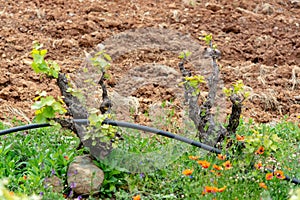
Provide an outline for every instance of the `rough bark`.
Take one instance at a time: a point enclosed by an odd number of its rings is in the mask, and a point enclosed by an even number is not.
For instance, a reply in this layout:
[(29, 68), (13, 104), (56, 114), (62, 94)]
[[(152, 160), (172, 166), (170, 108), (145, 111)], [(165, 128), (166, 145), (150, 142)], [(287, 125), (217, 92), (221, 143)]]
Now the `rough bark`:
[[(220, 123), (215, 121), (214, 114), (211, 110), (215, 102), (216, 98), (217, 90), (219, 82), (219, 75), (220, 71), (216, 61), (220, 56), (220, 51), (210, 48), (206, 48), (203, 56), (209, 56), (212, 60), (212, 65), (213, 69), (212, 73), (208, 79), (208, 86), (209, 90), (207, 99), (202, 105), (198, 105), (198, 99), (200, 95), (193, 95), (195, 89), (185, 83), (185, 101), (189, 108), (189, 116), (192, 120), (197, 128), (198, 132), (198, 136), (200, 141), (213, 146), (217, 146), (217, 144), (223, 141), (225, 137), (235, 133), (237, 128), (239, 124), (239, 120), (241, 113), (242, 103), (244, 99), (242, 99), (237, 96), (232, 96), (230, 97), (232, 104), (232, 111), (230, 117), (228, 126), (226, 128)], [(191, 72), (185, 69), (184, 65), (185, 61), (185, 57), (179, 64), (179, 68), (181, 71), (183, 77), (191, 76)]]
[(67, 92), (68, 88), (69, 88), (68, 81), (66, 77), (63, 73), (59, 73), (58, 80), (57, 78), (57, 83), (61, 91), (62, 95), (64, 98), (64, 102), (66, 103), (68, 110), (68, 114), (74, 118), (75, 119), (87, 119), (88, 115), (88, 113), (86, 109), (80, 102), (78, 99), (79, 98), (74, 97), (71, 93)]
[(108, 95), (107, 89), (105, 83), (104, 84), (105, 78), (105, 70), (104, 72), (103, 70), (102, 75), (98, 83), (98, 85), (99, 83), (102, 89), (102, 102), (99, 109), (100, 109), (100, 110), (102, 114), (109, 113), (111, 112), (112, 103)]
[(232, 103), (232, 108), (230, 117), (228, 127), (227, 125), (227, 130), (229, 134), (234, 133), (235, 133), (238, 126), (239, 126), (239, 122), (241, 114), (242, 108), (242, 103), (244, 100), (244, 99), (237, 95), (232, 95), (230, 98), (230, 99)]
[[(92, 145), (94, 139), (90, 138), (84, 141), (84, 136), (87, 134), (86, 127), (89, 124), (84, 124), (68, 119), (57, 119), (55, 120), (63, 126), (61, 127), (67, 128), (73, 131), (80, 138), (81, 142), (80, 147), (84, 146), (90, 148), (90, 154), (94, 157), (100, 159), (104, 159), (111, 152), (112, 148), (112, 141), (108, 142), (100, 142), (100, 138), (94, 140), (99, 140), (96, 145)], [(87, 108), (82, 105), (78, 98), (73, 95), (67, 91), (69, 87), (67, 78), (64, 74), (60, 73), (57, 82), (62, 94), (64, 97), (64, 101), (68, 108), (68, 114), (74, 119), (88, 119), (88, 113)], [(105, 80), (105, 74), (103, 71), (101, 78), (98, 83), (101, 85), (103, 92), (103, 101), (100, 106), (100, 110), (102, 114), (104, 114), (110, 111), (112, 105), (111, 101), (108, 96), (107, 90), (104, 82)], [(122, 137), (118, 134), (116, 134), (116, 137)], [(93, 134), (92, 132), (88, 134)]]

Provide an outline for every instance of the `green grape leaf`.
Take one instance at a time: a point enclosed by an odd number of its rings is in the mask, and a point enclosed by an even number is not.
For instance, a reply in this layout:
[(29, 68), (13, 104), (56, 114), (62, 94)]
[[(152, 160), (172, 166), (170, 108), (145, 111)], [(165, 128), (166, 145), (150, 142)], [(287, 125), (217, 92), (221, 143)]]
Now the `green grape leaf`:
[(47, 75), (48, 76), (53, 76), (54, 78), (58, 78), (58, 73), (59, 75), (60, 68), (57, 63), (56, 63), (52, 61), (48, 61), (48, 62), (44, 59), (48, 51), (46, 49), (40, 50), (41, 46), (43, 46), (37, 43), (34, 43), (34, 48), (31, 52), (32, 58), (33, 56), (33, 61), (31, 65), (33, 70), (37, 73), (43, 73)]
[(47, 118), (41, 114), (37, 114), (39, 115), (36, 115), (35, 120), (39, 123), (44, 123), (48, 122)]
[(52, 107), (48, 106), (47, 106), (43, 108), (43, 116), (47, 118), (51, 118), (55, 117), (55, 111)]
[(105, 53), (103, 53), (103, 56), (106, 60), (111, 61), (112, 60), (110, 56), (111, 55), (109, 55)]
[(184, 52), (180, 52), (178, 58), (182, 59), (187, 58), (192, 54), (190, 51), (182, 51)]
[(266, 137), (263, 143), (263, 146), (267, 149), (269, 149), (273, 143), (272, 141), (267, 138)]
[(36, 101), (38, 102), (34, 102), (34, 104), (30, 107), (34, 110), (38, 110), (42, 108), (44, 106), (42, 102), (40, 101)]
[(40, 50), (39, 54), (43, 57), (47, 54), (48, 51), (45, 49), (41, 50)]
[(271, 150), (276, 151), (278, 148), (279, 147), (275, 144), (273, 144), (270, 146)]

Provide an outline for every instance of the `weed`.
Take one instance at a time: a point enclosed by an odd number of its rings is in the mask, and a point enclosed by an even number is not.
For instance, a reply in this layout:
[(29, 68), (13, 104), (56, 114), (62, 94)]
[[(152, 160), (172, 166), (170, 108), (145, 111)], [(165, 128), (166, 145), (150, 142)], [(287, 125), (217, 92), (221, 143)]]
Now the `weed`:
[[(61, 132), (55, 127), (50, 128), (34, 130), (27, 132), (22, 132), (9, 135), (3, 137), (0, 147), (0, 179), (7, 178), (8, 182), (7, 187), (16, 193), (33, 194), (43, 194), (44, 198), (57, 196), (55, 199), (63, 199), (62, 190), (60, 194), (55, 194), (50, 188), (45, 186), (44, 181), (54, 173), (58, 177), (63, 181), (66, 176), (68, 164), (72, 161), (75, 156), (81, 153), (75, 149), (79, 142), (79, 139), (72, 133), (68, 131)], [(4, 128), (3, 124), (0, 122), (0, 127)], [(67, 160), (65, 156), (69, 156)]]

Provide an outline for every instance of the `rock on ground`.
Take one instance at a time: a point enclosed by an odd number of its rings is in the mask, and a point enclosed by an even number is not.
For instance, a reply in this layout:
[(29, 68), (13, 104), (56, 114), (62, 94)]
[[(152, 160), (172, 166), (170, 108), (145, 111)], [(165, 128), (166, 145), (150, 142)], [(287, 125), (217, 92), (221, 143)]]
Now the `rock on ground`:
[(100, 169), (93, 163), (91, 158), (87, 155), (83, 155), (85, 156), (79, 156), (75, 158), (75, 159), (70, 165), (68, 169), (68, 175), (67, 179), (68, 185), (75, 193), (79, 195), (93, 193), (97, 193), (99, 190), (101, 186), (104, 179), (104, 172)]

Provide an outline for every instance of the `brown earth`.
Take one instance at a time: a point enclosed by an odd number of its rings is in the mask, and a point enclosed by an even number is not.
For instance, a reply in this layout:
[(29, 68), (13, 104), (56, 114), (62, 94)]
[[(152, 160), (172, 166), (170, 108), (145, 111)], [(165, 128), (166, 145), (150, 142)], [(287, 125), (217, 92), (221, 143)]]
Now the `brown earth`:
[[(6, 120), (14, 116), (24, 121), (32, 119), (33, 113), (30, 107), (37, 92), (44, 90), (53, 95), (60, 95), (55, 80), (45, 79), (33, 72), (30, 66), (31, 60), (32, 41), (40, 41), (49, 52), (47, 58), (57, 61), (65, 73), (76, 74), (76, 69), (83, 65), (86, 59), (86, 53), (95, 50), (96, 46), (112, 36), (128, 30), (150, 27), (160, 28), (177, 31), (185, 35), (189, 35), (196, 40), (202, 33), (213, 33), (214, 41), (222, 53), (222, 58), (219, 63), (221, 67), (222, 79), (226, 86), (238, 79), (242, 79), (252, 92), (249, 100), (245, 103), (244, 116), (253, 118), (258, 122), (266, 122), (275, 121), (287, 114), (289, 120), (296, 121), (300, 113), (299, 77), (300, 73), (300, 0), (294, 0), (229, 0), (166, 0), (162, 1), (156, 0), (105, 1), (97, 0), (56, 0), (34, 1), (28, 0), (22, 1), (0, 0), (0, 74), (0, 103), (1, 119)], [(150, 51), (146, 50), (127, 54), (116, 60), (112, 63), (111, 73), (112, 81), (109, 90), (113, 90), (115, 86), (121, 78), (131, 67), (144, 63), (157, 63), (170, 66), (176, 66), (179, 61), (176, 54), (165, 51)], [(142, 97), (147, 98), (154, 102), (166, 98), (170, 98), (171, 93), (162, 89), (156, 89), (156, 84), (141, 87), (135, 95), (142, 102)], [(115, 50), (125, 48), (116, 46)], [(204, 45), (203, 41), (199, 41), (199, 45)]]

